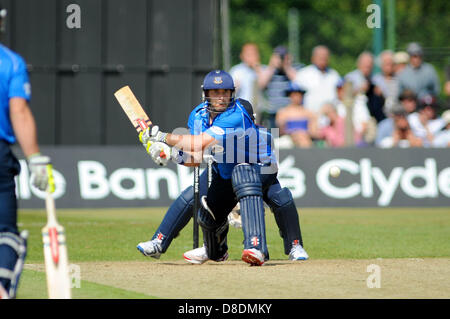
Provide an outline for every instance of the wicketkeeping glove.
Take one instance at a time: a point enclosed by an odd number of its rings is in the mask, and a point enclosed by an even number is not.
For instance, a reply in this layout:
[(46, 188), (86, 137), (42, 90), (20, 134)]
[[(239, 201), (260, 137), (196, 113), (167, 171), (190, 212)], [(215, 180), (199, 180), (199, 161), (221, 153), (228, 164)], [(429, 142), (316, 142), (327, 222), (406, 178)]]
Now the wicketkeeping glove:
[(28, 157), (28, 165), (31, 175), (30, 182), (31, 180), (32, 185), (39, 189), (39, 190), (44, 191), (47, 189), (49, 178), (47, 171), (47, 165), (51, 163), (50, 157), (46, 156), (42, 156), (39, 152)]

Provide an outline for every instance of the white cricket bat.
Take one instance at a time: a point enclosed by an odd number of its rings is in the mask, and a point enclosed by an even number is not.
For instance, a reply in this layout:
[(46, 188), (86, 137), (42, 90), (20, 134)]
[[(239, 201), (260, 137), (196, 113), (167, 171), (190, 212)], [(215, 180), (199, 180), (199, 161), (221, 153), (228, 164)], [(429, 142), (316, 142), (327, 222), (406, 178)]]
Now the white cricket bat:
[(50, 299), (71, 299), (71, 283), (69, 275), (68, 257), (64, 227), (58, 223), (56, 216), (54, 199), (52, 194), (55, 188), (54, 183), (51, 164), (47, 164), (47, 172), (49, 175), (49, 185), (47, 189), (46, 203), (47, 219), (47, 224), (42, 229), (45, 262), (47, 282), (48, 294)]
[[(119, 103), (138, 133), (142, 132), (152, 125), (151, 121), (132, 91), (129, 86), (125, 86), (118, 90), (114, 94)], [(162, 150), (161, 152), (160, 157), (165, 157), (166, 155)]]

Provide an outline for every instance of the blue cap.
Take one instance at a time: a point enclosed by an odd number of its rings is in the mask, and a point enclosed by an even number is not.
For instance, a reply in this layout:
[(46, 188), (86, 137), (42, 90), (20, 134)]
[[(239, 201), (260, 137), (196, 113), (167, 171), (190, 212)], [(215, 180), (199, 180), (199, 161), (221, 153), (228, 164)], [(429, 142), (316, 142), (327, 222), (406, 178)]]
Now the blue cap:
[(289, 85), (288, 89), (286, 90), (286, 94), (288, 95), (293, 92), (299, 92), (304, 94), (306, 91), (306, 89), (305, 89), (297, 84), (298, 83), (290, 82)]
[(207, 74), (204, 79), (203, 86), (202, 85), (203, 90), (220, 89), (224, 89), (235, 90), (234, 82), (233, 79), (230, 74), (222, 70), (214, 70)]
[(345, 82), (344, 78), (341, 77), (336, 84), (336, 88), (340, 88), (344, 86)]

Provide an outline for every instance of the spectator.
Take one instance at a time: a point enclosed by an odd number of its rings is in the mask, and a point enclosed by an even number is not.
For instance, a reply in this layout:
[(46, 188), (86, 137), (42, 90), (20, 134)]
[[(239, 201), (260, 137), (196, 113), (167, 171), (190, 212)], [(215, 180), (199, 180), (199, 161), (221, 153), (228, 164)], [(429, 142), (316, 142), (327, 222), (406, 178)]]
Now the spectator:
[(376, 86), (380, 88), (383, 95), (385, 99), (384, 110), (385, 114), (389, 113), (391, 109), (397, 102), (400, 93), (398, 79), (395, 74), (395, 69), (394, 56), (393, 52), (389, 50), (385, 50), (379, 55), (380, 60), (381, 68), (382, 73), (373, 76), (373, 82)]
[(401, 104), (405, 110), (408, 114), (408, 115), (414, 113), (417, 109), (417, 103), (418, 103), (416, 94), (413, 91), (409, 90), (404, 90), (400, 96), (399, 99)]
[(312, 64), (301, 69), (297, 73), (295, 80), (296, 83), (307, 91), (304, 97), (304, 102), (305, 108), (317, 113), (319, 112), (322, 105), (326, 102), (336, 100), (336, 86), (340, 79), (338, 72), (329, 67), (329, 50), (326, 46), (320, 45), (313, 48), (311, 60)]
[(284, 107), (277, 112), (276, 119), (276, 124), (280, 129), (280, 135), (289, 135), (291, 138), (295, 146), (302, 147), (311, 147), (312, 143), (311, 132), (316, 131), (317, 119), (316, 114), (306, 109), (303, 105), (302, 101), (305, 90), (296, 84), (291, 82), (287, 94), (291, 100), (290, 104)]
[(387, 136), (380, 142), (379, 146), (383, 148), (388, 148), (397, 147), (404, 148), (415, 147), (419, 147), (423, 146), (423, 142), (419, 137), (415, 136), (409, 125), (406, 111), (402, 110), (398, 110), (394, 109), (393, 114), (394, 128), (391, 136)]
[(327, 146), (335, 148), (345, 146), (345, 119), (339, 115), (335, 106), (333, 103), (326, 102), (321, 108), (320, 113), (321, 119), (325, 119), (326, 123), (325, 125), (322, 121), (317, 131), (313, 133), (315, 138), (324, 140)]
[(240, 55), (241, 62), (231, 68), (229, 73), (233, 78), (236, 88), (236, 98), (242, 98), (249, 101), (251, 103), (256, 114), (256, 121), (259, 122), (261, 109), (261, 93), (258, 86), (258, 77), (261, 71), (260, 58), (258, 46), (254, 43), (245, 43), (242, 47)]
[(407, 115), (411, 114), (415, 112), (417, 108), (417, 98), (414, 92), (410, 90), (406, 90), (402, 92), (399, 98), (400, 103), (396, 103), (391, 109), (388, 113), (389, 116), (378, 124), (377, 129), (377, 135), (375, 143), (378, 147), (380, 143), (386, 136), (391, 136), (394, 129), (394, 122), (393, 118), (394, 108), (397, 113), (399, 110), (406, 111)]
[(408, 65), (409, 61), (409, 57), (408, 53), (403, 51), (399, 51), (394, 54), (394, 63), (395, 63), (394, 67), (394, 71), (396, 75), (397, 77), (403, 69)]
[(423, 61), (423, 51), (421, 46), (416, 43), (410, 43), (407, 49), (410, 59), (409, 65), (406, 66), (399, 76), (400, 90), (409, 89), (415, 92), (420, 99), (427, 95), (438, 96), (440, 92), (440, 83), (436, 71), (432, 65)]
[(437, 116), (437, 112), (439, 108), (436, 102), (436, 98), (429, 96), (425, 96), (420, 102), (418, 106), (417, 112), (413, 113), (408, 116), (408, 120), (410, 124), (412, 130), (416, 136), (422, 139), (424, 146), (431, 146), (432, 143), (436, 134), (446, 126), (445, 122), (442, 118)]
[(355, 93), (363, 93), (367, 92), (368, 88), (369, 88), (373, 70), (374, 60), (372, 53), (367, 51), (363, 51), (358, 57), (357, 62), (357, 69), (352, 71), (345, 75), (345, 81), (348, 81), (352, 83)]
[(364, 51), (359, 56), (357, 62), (357, 69), (349, 73), (345, 76), (345, 80), (351, 82), (353, 86), (355, 94), (363, 93), (367, 98), (367, 106), (371, 116), (375, 118), (378, 123), (385, 119), (386, 117), (383, 109), (385, 100), (379, 87), (375, 85), (372, 78), (373, 62), (373, 56), (370, 52)]
[(450, 147), (450, 110), (448, 110), (443, 113), (441, 117), (444, 121), (445, 123), (445, 127), (440, 131), (435, 134), (435, 138), (433, 139), (432, 146), (435, 147)]
[[(366, 104), (367, 98), (365, 95), (358, 93), (353, 100), (352, 110), (352, 124), (354, 131), (354, 141), (356, 146), (366, 146), (374, 141), (375, 138), (376, 124), (372, 119)], [(347, 115), (347, 107), (344, 102), (344, 80), (341, 80), (337, 86), (337, 95), (336, 108), (339, 116), (345, 119)]]
[(262, 114), (261, 123), (268, 128), (276, 127), (275, 120), (277, 111), (288, 104), (290, 103), (289, 99), (286, 95), (286, 90), (288, 89), (290, 81), (294, 80), (299, 66), (292, 64), (292, 58), (285, 46), (277, 46), (274, 50), (269, 62), (268, 66), (263, 68), (259, 78), (259, 86), (263, 91), (267, 101), (265, 108)]

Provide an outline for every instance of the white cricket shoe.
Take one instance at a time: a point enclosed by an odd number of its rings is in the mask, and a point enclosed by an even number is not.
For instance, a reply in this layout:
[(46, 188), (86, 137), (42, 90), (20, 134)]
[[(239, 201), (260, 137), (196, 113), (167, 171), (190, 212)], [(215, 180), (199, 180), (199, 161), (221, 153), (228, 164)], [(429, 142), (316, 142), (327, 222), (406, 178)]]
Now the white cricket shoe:
[(309, 257), (307, 253), (303, 247), (299, 244), (294, 244), (291, 249), (289, 256), (289, 260), (307, 260)]
[(263, 253), (260, 251), (256, 249), (252, 248), (250, 249), (245, 249), (242, 254), (242, 260), (247, 263), (248, 263), (252, 266), (259, 266), (263, 265), (265, 261), (265, 257)]
[[(202, 264), (210, 259), (208, 257), (207, 255), (205, 246), (203, 246), (198, 248), (190, 250), (184, 253), (183, 256), (186, 261), (193, 264)], [(219, 259), (215, 261), (218, 262), (224, 261), (228, 259), (228, 252), (227, 252)]]
[(156, 239), (145, 242), (142, 242), (137, 245), (137, 249), (145, 256), (154, 258), (159, 259), (162, 253), (161, 242), (161, 240)]

